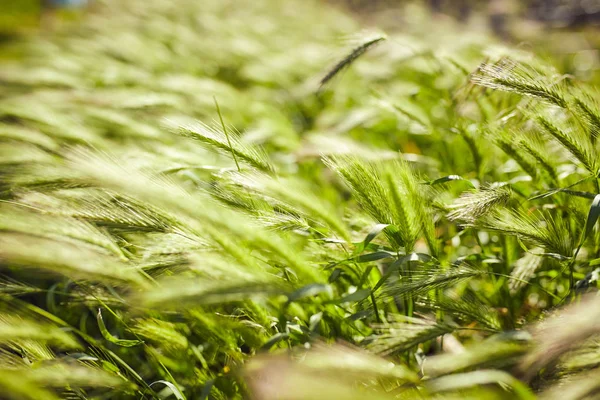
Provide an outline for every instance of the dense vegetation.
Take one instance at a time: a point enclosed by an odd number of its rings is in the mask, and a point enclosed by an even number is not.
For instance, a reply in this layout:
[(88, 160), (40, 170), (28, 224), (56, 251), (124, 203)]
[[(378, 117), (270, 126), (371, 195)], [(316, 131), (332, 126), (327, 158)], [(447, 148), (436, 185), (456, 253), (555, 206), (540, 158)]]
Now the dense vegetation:
[(313, 1), (237, 2), (233, 0), (104, 0), (78, 24), (44, 38), (30, 37), (4, 45), (0, 76), (0, 392), (8, 399), (129, 399), (152, 398), (203, 399), (427, 399), (556, 399), (597, 398), (600, 392), (599, 301), (595, 294), (600, 268), (600, 241), (596, 224), (600, 214), (598, 144), (600, 108), (593, 84), (598, 64), (586, 49), (573, 61), (562, 56), (543, 62), (522, 49), (504, 47), (482, 34), (429, 32), (407, 23), (403, 33), (351, 35), (348, 53), (339, 52), (339, 38), (360, 32), (359, 24), (340, 12)]

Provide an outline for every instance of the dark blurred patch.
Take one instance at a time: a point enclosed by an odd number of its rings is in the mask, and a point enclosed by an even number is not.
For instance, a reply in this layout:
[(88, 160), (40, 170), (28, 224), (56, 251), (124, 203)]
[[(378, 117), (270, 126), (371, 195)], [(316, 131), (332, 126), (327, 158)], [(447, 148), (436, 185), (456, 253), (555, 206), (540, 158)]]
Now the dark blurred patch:
[(46, 25), (54, 23), (56, 19), (68, 19), (91, 3), (91, 0), (0, 0), (0, 41), (7, 40), (14, 36), (40, 27)]
[(2, 0), (0, 7), (0, 39), (7, 36), (15, 31), (30, 28), (36, 25), (39, 20), (41, 5), (39, 0)]
[(547, 23), (553, 25), (574, 27), (591, 24), (597, 25), (600, 24), (600, 0), (580, 0), (576, 1), (556, 0), (532, 0), (527, 8), (528, 15), (533, 18)]
[[(506, 37), (508, 21), (512, 18), (524, 18), (541, 22), (551, 27), (562, 27), (573, 28), (591, 25), (600, 25), (600, 0), (534, 0), (526, 1), (504, 0), (421, 0), (433, 13), (449, 15), (461, 21), (466, 21), (474, 13), (484, 13), (488, 15), (490, 27), (498, 34)], [(378, 12), (387, 9), (401, 7), (411, 2), (404, 0), (330, 0), (334, 3), (341, 4), (355, 12), (360, 13)]]

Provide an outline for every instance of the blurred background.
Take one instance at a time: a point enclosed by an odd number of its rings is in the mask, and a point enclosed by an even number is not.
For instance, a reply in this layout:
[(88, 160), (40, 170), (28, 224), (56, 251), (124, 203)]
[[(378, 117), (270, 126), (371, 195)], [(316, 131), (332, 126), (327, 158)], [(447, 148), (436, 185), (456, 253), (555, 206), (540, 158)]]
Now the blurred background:
[[(484, 14), (488, 17), (491, 28), (503, 32), (507, 24), (513, 20), (524, 19), (541, 23), (554, 28), (579, 28), (590, 25), (600, 25), (600, 0), (443, 0), (423, 0), (419, 1), (399, 0), (323, 0), (351, 10), (359, 14), (366, 15), (401, 9), (408, 4), (420, 4), (428, 9), (434, 14), (450, 16), (460, 21), (467, 21), (475, 14)], [(94, 0), (1, 0), (0, 25), (4, 34), (19, 32), (39, 25), (48, 14), (58, 12), (65, 15), (74, 10), (81, 9), (91, 6)]]
[[(496, 0), (429, 0), (420, 2), (429, 8), (432, 12), (450, 15), (460, 20), (466, 20), (474, 13), (480, 12), (485, 13), (492, 18), (499, 15), (504, 15), (529, 19), (542, 22), (557, 27), (563, 27), (567, 26), (574, 27), (589, 24), (598, 24), (600, 20), (600, 1), (596, 0)], [(343, 0), (337, 2), (344, 3), (357, 10), (383, 10), (396, 7), (408, 1), (392, 0)]]
[[(467, 56), (464, 66), (469, 71), (482, 61), (481, 55), (495, 52), (495, 46), (504, 45), (530, 51), (554, 65), (560, 72), (591, 82), (600, 80), (600, 0), (306, 0), (300, 10), (297, 3), (263, 0), (251, 2), (203, 0), (198, 2), (183, 0), (0, 0), (0, 83), (13, 90), (22, 92), (24, 80), (33, 85), (33, 75), (41, 88), (58, 78), (48, 73), (49, 68), (57, 75), (61, 84), (97, 70), (95, 78), (76, 85), (80, 90), (87, 85), (115, 85), (122, 79), (131, 86), (131, 73), (124, 74), (121, 68), (144, 69), (158, 76), (170, 70), (184, 71), (193, 75), (209, 77), (240, 89), (247, 89), (258, 83), (286, 89), (299, 84), (305, 79), (320, 75), (341, 56), (357, 33), (364, 29), (379, 29), (393, 36), (396, 50), (386, 49), (388, 57), (400, 60), (409, 53), (430, 49), (441, 54), (453, 55), (464, 51)], [(375, 52), (374, 63), (360, 72), (375, 77), (387, 76), (392, 72)], [(111, 68), (101, 66), (99, 54), (105, 57)], [(57, 46), (64, 46), (61, 57), (55, 57)], [(179, 14), (188, 9), (188, 19), (182, 20)], [(66, 53), (74, 58), (69, 64), (66, 60)], [(31, 66), (31, 71), (23, 72), (24, 65)], [(276, 15), (283, 15), (284, 21), (278, 21)]]
[[(380, 29), (388, 33), (409, 35), (414, 39), (421, 38), (425, 41), (435, 42), (437, 37), (463, 33), (455, 40), (470, 41), (469, 35), (483, 34), (495, 41), (530, 49), (535, 48), (536, 55), (552, 60), (563, 72), (578, 75), (583, 69), (587, 74), (584, 78), (593, 78), (595, 67), (600, 61), (600, 0), (384, 0), (315, 0), (308, 2), (316, 8), (312, 12), (325, 14), (334, 8), (343, 16), (334, 21), (326, 20), (330, 27), (316, 26), (325, 22), (315, 20), (311, 30), (351, 32), (346, 17), (352, 18), (357, 27)], [(87, 16), (100, 13), (105, 16), (113, 14), (117, 19), (122, 10), (138, 8), (142, 13), (150, 13), (154, 6), (145, 7), (143, 2), (125, 0), (118, 2), (107, 0), (0, 0), (0, 59), (14, 60), (23, 55), (24, 49), (18, 44), (24, 37), (43, 36), (77, 27), (89, 30), (90, 20)], [(225, 2), (222, 9), (235, 14), (233, 8), (238, 7), (239, 2)], [(269, 9), (273, 3), (268, 0), (256, 2)], [(241, 11), (250, 5), (241, 5)], [(223, 22), (229, 17), (225, 14)]]
[[(432, 33), (444, 35), (450, 32), (463, 32), (487, 34), (507, 43), (536, 48), (536, 53), (542, 56), (546, 55), (563, 64), (561, 68), (570, 73), (577, 63), (596, 64), (600, 58), (597, 51), (600, 47), (600, 0), (399, 0), (321, 0), (313, 2), (324, 9), (333, 7), (352, 17), (362, 26), (375, 27), (388, 32), (427, 36)], [(43, 35), (60, 30), (67, 24), (85, 24), (85, 16), (100, 9), (105, 15), (113, 11), (116, 15), (125, 4), (142, 4), (137, 2), (101, 0), (0, 0), (0, 42), (10, 45), (0, 49), (0, 59), (15, 58), (22, 52), (12, 44), (25, 35)], [(266, 4), (271, 2), (263, 0), (258, 2)], [(344, 25), (338, 21), (333, 25)]]
[[(348, 12), (364, 23), (388, 30), (399, 31), (407, 31), (407, 25), (420, 24), (427, 28), (430, 24), (450, 23), (459, 24), (461, 29), (490, 31), (502, 40), (517, 42), (530, 41), (552, 45), (556, 38), (552, 36), (546, 36), (549, 32), (589, 32), (591, 48), (598, 48), (597, 30), (600, 25), (600, 0), (402, 0), (321, 0), (321, 3), (327, 3)], [(94, 8), (111, 3), (104, 0), (0, 0), (0, 39), (7, 40), (15, 36), (36, 32), (52, 30), (78, 19)]]

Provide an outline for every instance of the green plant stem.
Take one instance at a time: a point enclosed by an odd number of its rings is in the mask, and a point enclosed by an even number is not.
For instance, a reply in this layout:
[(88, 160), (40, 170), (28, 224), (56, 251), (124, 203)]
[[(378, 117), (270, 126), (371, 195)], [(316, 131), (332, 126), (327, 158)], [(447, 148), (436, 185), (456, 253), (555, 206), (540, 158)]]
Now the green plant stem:
[(232, 156), (238, 171), (239, 172), (241, 171), (235, 152), (232, 146), (228, 132), (221, 113), (219, 105), (215, 96), (213, 96), (213, 98), (220, 121), (224, 133), (227, 139), (228, 145), (230, 149)]
[[(409, 294), (407, 297), (407, 307), (406, 314), (409, 318), (413, 316), (414, 306), (414, 301), (413, 296)], [(411, 282), (412, 284), (412, 273), (411, 262), (409, 259), (407, 262), (407, 277), (410, 285)]]
[(581, 241), (576, 250), (571, 261), (570, 261), (568, 265), (569, 273), (569, 291), (567, 295), (572, 297), (574, 294), (574, 268), (576, 261), (578, 255), (583, 245), (584, 240), (583, 233)]
[(375, 315), (376, 320), (378, 323), (382, 323), (381, 317), (379, 314), (379, 312), (375, 297), (373, 293), (374, 292), (371, 292), (370, 297)]

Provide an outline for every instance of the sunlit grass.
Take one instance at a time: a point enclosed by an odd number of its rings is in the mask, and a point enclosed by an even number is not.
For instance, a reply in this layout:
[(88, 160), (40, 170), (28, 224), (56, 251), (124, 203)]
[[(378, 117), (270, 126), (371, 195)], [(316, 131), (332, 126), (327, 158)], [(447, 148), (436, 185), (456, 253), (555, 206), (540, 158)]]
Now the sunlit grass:
[(81, 22), (47, 36), (22, 38), (25, 57), (0, 63), (0, 391), (10, 399), (162, 399), (415, 399), (587, 398), (598, 391), (599, 341), (597, 291), (600, 249), (596, 223), (600, 213), (598, 147), (600, 112), (594, 83), (561, 74), (551, 64), (565, 61), (561, 56), (545, 61), (476, 32), (423, 35), (410, 23), (402, 34), (362, 34), (345, 49), (337, 39), (361, 33), (360, 24), (338, 10), (313, 1), (216, 1), (100, 0)]

